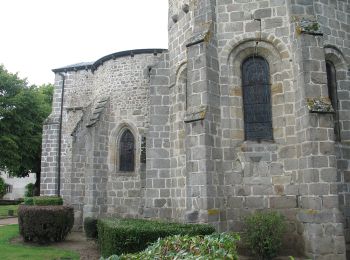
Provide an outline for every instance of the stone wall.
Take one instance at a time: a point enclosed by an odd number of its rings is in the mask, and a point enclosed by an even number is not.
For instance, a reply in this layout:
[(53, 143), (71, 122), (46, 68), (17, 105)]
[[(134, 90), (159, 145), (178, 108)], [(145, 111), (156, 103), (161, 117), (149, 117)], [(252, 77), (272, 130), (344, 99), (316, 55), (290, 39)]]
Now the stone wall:
[[(104, 216), (158, 218), (189, 222), (204, 222), (212, 224), (220, 231), (242, 231), (244, 217), (257, 211), (274, 210), (283, 214), (288, 220), (288, 235), (286, 239), (286, 252), (305, 254), (312, 259), (345, 259), (345, 238), (349, 243), (350, 141), (349, 9), (349, 0), (316, 0), (312, 1), (292, 0), (169, 0), (169, 51), (127, 52), (112, 54), (93, 63), (79, 64), (56, 70), (56, 86), (53, 112), (44, 129), (42, 189), (44, 194), (55, 194), (57, 187), (57, 149), (62, 82), (61, 73), (65, 72), (65, 91), (63, 124), (61, 192), (66, 202), (75, 205), (77, 223), (81, 223), (84, 216)], [(271, 103), (273, 140), (252, 141), (245, 138), (242, 80), (242, 63), (251, 56), (263, 57), (268, 63)], [(130, 173), (119, 172), (118, 138), (127, 127), (135, 136), (135, 171)], [(341, 134), (339, 142), (334, 135), (334, 115), (328, 99), (326, 60), (335, 64), (339, 104), (338, 109)], [(323, 105), (315, 109), (315, 104)]]

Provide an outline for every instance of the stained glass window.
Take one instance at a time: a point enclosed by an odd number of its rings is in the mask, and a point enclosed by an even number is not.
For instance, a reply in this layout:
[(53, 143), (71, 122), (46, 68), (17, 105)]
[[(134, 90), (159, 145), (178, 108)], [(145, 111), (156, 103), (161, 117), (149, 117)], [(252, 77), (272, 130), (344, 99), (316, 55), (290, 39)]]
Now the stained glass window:
[(134, 158), (135, 158), (134, 154), (134, 150), (135, 144), (134, 137), (130, 130), (126, 129), (122, 134), (120, 140), (119, 149), (119, 153), (120, 163), (119, 165), (120, 171), (126, 171), (131, 172), (129, 171), (134, 171)]
[(271, 98), (269, 79), (269, 66), (267, 62), (264, 58), (257, 56), (250, 57), (245, 60), (242, 65), (243, 100), (245, 135), (245, 139), (257, 141), (266, 140), (273, 140), (272, 125)]

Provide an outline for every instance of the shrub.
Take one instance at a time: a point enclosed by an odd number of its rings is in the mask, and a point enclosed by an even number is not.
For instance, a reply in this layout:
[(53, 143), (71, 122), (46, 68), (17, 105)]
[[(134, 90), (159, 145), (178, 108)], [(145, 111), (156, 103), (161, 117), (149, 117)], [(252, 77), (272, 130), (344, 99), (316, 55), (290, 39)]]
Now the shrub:
[(3, 178), (0, 177), (0, 200), (6, 193), (6, 184), (3, 179)]
[(282, 237), (284, 232), (286, 228), (286, 224), (284, 220), (283, 216), (275, 212), (261, 212), (247, 217), (245, 221), (246, 226), (245, 235), (245, 239), (248, 246), (258, 259), (271, 259), (276, 256), (282, 244)]
[(18, 217), (19, 227), (20, 233), (25, 241), (29, 241), (38, 242), (42, 244), (48, 243), (52, 241), (60, 241), (64, 240), (70, 231), (73, 226), (74, 220), (74, 212), (72, 207), (64, 206), (36, 206), (20, 205), (18, 209)]
[(88, 238), (92, 238), (96, 239), (98, 235), (97, 228), (97, 220), (96, 218), (88, 217), (84, 219), (84, 229), (85, 233)]
[(136, 219), (98, 219), (98, 242), (102, 256), (106, 257), (113, 254), (131, 253), (140, 251), (145, 249), (150, 243), (155, 242), (159, 238), (180, 234), (181, 235), (206, 235), (211, 234), (216, 231), (212, 226), (201, 224), (187, 224), (171, 223), (159, 221), (155, 221)]
[(34, 195), (34, 191), (35, 185), (32, 183), (30, 183), (26, 185), (25, 188), (25, 197), (33, 197)]
[(118, 256), (114, 255), (108, 258), (107, 260), (114, 260), (141, 259), (145, 260), (162, 259), (166, 260), (175, 259), (197, 260), (218, 259), (237, 260), (238, 258), (236, 244), (239, 239), (239, 235), (232, 233), (224, 233), (220, 234), (216, 233), (211, 235), (201, 236), (177, 235), (158, 240), (143, 251), (135, 254), (130, 254)]
[(26, 197), (24, 200), (24, 204), (27, 205), (45, 206), (54, 205), (63, 205), (63, 200), (61, 197), (55, 196), (37, 196), (35, 197)]

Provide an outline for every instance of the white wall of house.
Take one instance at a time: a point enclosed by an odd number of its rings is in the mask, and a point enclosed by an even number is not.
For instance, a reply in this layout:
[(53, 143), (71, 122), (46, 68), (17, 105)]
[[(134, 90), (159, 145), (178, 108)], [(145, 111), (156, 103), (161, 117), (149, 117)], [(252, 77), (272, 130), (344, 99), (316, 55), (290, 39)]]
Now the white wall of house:
[(35, 173), (30, 173), (28, 177), (20, 178), (8, 176), (10, 175), (4, 172), (0, 172), (0, 176), (4, 179), (5, 183), (12, 186), (12, 188), (11, 192), (6, 194), (3, 198), (3, 199), (7, 199), (11, 200), (21, 198), (23, 198), (25, 193), (25, 186), (30, 183), (35, 183), (36, 179)]

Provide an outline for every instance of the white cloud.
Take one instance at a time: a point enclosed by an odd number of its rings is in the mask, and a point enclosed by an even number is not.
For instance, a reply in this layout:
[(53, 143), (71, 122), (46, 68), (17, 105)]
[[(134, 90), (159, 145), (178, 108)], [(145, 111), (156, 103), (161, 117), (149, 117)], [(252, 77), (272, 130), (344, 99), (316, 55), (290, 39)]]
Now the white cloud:
[(2, 0), (0, 12), (1, 37), (0, 46), (0, 64), (4, 64), (11, 73), (19, 72), (20, 77), (26, 77), (31, 84), (41, 84), (53, 81), (54, 76), (50, 69), (85, 61), (94, 61), (104, 56), (114, 52), (131, 49), (150, 48), (167, 48), (167, 0), (161, 0), (50, 0)]

